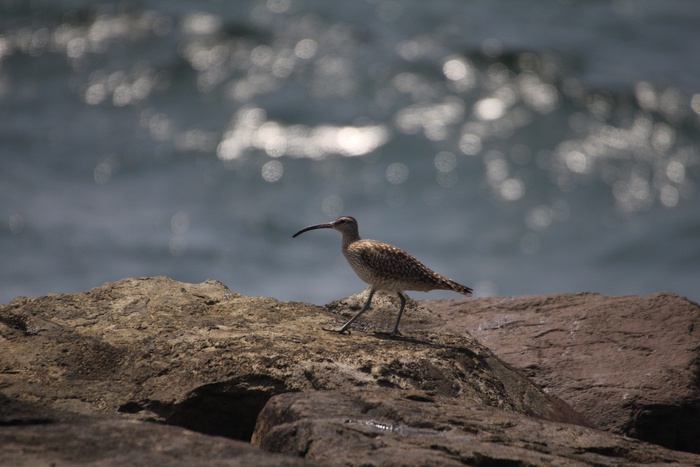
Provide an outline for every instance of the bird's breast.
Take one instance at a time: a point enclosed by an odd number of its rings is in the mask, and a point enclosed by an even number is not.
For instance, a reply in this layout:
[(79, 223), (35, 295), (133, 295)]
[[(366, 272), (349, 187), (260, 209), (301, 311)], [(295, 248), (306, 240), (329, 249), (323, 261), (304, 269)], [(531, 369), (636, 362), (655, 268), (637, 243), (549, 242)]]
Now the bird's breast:
[(373, 282), (376, 278), (376, 274), (368, 264), (362, 260), (361, 254), (355, 249), (346, 249), (342, 251), (348, 262), (358, 277), (368, 284), (373, 285)]

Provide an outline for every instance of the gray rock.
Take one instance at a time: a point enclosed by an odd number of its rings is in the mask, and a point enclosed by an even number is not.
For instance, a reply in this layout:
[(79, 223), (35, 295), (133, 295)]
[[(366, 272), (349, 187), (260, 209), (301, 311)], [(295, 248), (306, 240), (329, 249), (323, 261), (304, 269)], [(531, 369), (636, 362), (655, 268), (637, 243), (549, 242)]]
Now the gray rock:
[(433, 465), (450, 466), (473, 465), (481, 466), (494, 465), (561, 466), (593, 465), (604, 466), (658, 465), (664, 464), (700, 465), (700, 455), (669, 450), (659, 446), (580, 426), (553, 422), (491, 407), (469, 400), (458, 400), (420, 391), (364, 389), (285, 394), (271, 398), (260, 415), (252, 442), (265, 450), (299, 456), (327, 465), (400, 466)]
[(652, 442), (674, 449), (700, 453), (700, 306), (672, 293), (657, 293), (645, 296), (608, 296), (585, 293), (540, 296), (498, 297), (469, 300), (442, 299), (420, 302), (446, 321), (451, 329), (462, 329), (477, 339), (505, 361), (519, 369), (549, 393), (563, 399), (598, 428)]
[(96, 416), (62, 413), (9, 400), (0, 395), (0, 466), (72, 465), (127, 466), (154, 466), (158, 465), (181, 466), (201, 465), (212, 466), (293, 466), (316, 465), (311, 461), (262, 451), (245, 442), (204, 435), (177, 427), (126, 419), (122, 417), (101, 415)]

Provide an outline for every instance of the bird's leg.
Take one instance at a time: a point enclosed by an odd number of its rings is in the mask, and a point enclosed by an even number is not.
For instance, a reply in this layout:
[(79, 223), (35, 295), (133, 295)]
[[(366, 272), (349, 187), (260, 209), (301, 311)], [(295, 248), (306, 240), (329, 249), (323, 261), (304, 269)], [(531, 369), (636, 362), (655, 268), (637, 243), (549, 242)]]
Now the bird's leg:
[(395, 325), (393, 330), (390, 334), (390, 336), (395, 337), (398, 333), (399, 323), (406, 304), (406, 299), (403, 293), (399, 292), (396, 294), (399, 296), (401, 304), (400, 303), (400, 308)]
[(362, 314), (370, 308), (372, 299), (375, 292), (375, 289), (372, 287), (370, 290), (368, 298), (366, 302), (362, 308), (348, 321), (339, 329), (332, 331), (336, 332), (341, 333), (345, 332), (350, 325)]

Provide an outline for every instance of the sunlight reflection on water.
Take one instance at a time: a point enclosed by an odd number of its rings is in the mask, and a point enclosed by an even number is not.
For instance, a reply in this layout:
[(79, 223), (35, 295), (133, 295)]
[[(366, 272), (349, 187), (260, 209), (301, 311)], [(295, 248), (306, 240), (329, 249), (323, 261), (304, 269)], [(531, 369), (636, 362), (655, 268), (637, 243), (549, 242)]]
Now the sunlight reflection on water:
[[(607, 184), (620, 212), (632, 212), (647, 209), (656, 201), (670, 208), (695, 195), (695, 182), (679, 174), (698, 164), (697, 146), (678, 136), (672, 124), (700, 113), (700, 93), (689, 96), (674, 88), (658, 89), (644, 80), (634, 86), (636, 110), (605, 92), (586, 93), (570, 78), (564, 76), (555, 56), (521, 52), (507, 65), (499, 60), (504, 52), (504, 43), (492, 37), (479, 44), (485, 59), (455, 55), (435, 38), (419, 37), (397, 43), (394, 58), (381, 74), (375, 97), (382, 119), (357, 125), (310, 124), (269, 118), (267, 109), (252, 102), (309, 76), (308, 90), (312, 96), (365, 98), (360, 95), (361, 55), (356, 31), (340, 23), (324, 23), (318, 17), (302, 16), (299, 24), (284, 20), (295, 14), (289, 2), (268, 2), (263, 9), (250, 10), (251, 24), (274, 28), (270, 41), (253, 36), (229, 36), (225, 30), (226, 20), (216, 13), (193, 11), (178, 17), (156, 11), (100, 12), (87, 21), (66, 21), (54, 27), (24, 28), (2, 34), (2, 55), (12, 55), (15, 50), (38, 57), (47, 51), (64, 53), (78, 71), (123, 42), (134, 44), (180, 34), (179, 52), (197, 74), (198, 89), (203, 93), (228, 88), (228, 97), (245, 105), (234, 113), (217, 146), (217, 157), (226, 161), (262, 152), (268, 156), (322, 159), (330, 155), (359, 156), (369, 154), (403, 135), (421, 135), (430, 141), (454, 141), (462, 154), (485, 157), (485, 176), (493, 186), (496, 198), (509, 203), (526, 197), (528, 181), (508, 175), (506, 158), (495, 158), (484, 147), (528, 129), (539, 121), (534, 114), (549, 115), (565, 104), (572, 107), (569, 131), (548, 156), (539, 154), (540, 166), (551, 172), (551, 178), (562, 190), (571, 191), (582, 177), (598, 177)], [(166, 92), (172, 84), (172, 72), (147, 62), (126, 62), (120, 67), (93, 68), (83, 86), (83, 100), (90, 105), (134, 106), (149, 100), (153, 92)], [(216, 135), (196, 128), (174, 128), (169, 113), (155, 111), (147, 124), (155, 140), (176, 139), (176, 147), (183, 151), (211, 151)], [(401, 69), (396, 59), (418, 63), (427, 59), (443, 74), (443, 81), (428, 80), (423, 71)], [(110, 179), (110, 163), (101, 163), (95, 170), (95, 181), (100, 185)], [(444, 187), (454, 185), (458, 178), (439, 168), (435, 183)], [(278, 165), (269, 165), (265, 181), (277, 178)], [(621, 104), (626, 114), (615, 117)], [(390, 22), (398, 10), (382, 19)], [(393, 184), (397, 178), (386, 177)]]
[(321, 125), (314, 127), (303, 125), (295, 125), (289, 126), (266, 119), (265, 110), (258, 108), (244, 108), (236, 114), (232, 123), (218, 146), (217, 153), (221, 160), (238, 159), (255, 150), (262, 150), (270, 157), (288, 156), (300, 158), (321, 159), (333, 154), (348, 156), (360, 156), (371, 152), (386, 143), (389, 138), (389, 132), (384, 125), (361, 126), (363, 127)]

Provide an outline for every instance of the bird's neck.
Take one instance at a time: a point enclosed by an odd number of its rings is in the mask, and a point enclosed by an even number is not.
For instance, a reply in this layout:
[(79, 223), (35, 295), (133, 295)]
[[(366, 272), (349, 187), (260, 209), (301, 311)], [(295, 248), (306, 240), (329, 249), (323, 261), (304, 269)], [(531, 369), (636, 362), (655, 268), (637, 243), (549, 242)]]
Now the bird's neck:
[(355, 242), (360, 240), (360, 237), (358, 232), (346, 232), (348, 233), (343, 233), (342, 242), (342, 250), (347, 250), (351, 244)]

